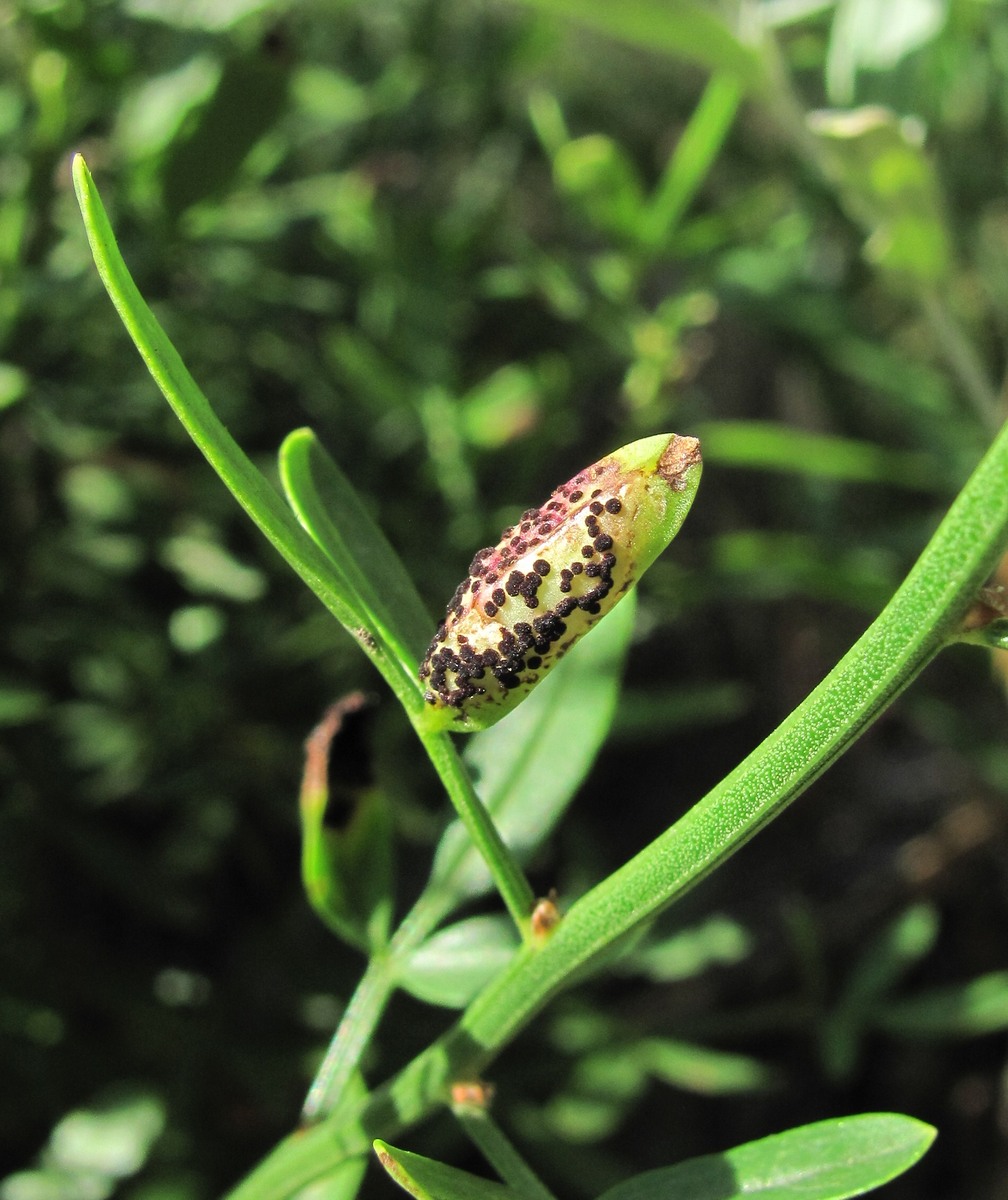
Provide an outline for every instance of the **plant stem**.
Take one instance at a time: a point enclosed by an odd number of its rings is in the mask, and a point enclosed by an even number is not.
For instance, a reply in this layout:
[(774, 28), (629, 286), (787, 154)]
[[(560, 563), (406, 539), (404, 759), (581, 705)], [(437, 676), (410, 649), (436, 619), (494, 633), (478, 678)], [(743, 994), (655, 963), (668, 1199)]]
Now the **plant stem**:
[(454, 897), (428, 886), (404, 919), (386, 947), (372, 956), (348, 1004), (307, 1095), (301, 1114), (303, 1124), (312, 1124), (325, 1117), (336, 1105), (360, 1060), (396, 986), (400, 967), (439, 922), (454, 902)]
[(417, 726), (418, 734), (461, 819), (475, 846), (488, 865), (496, 885), (523, 939), (530, 937), (530, 918), (535, 901), (534, 894), (517, 860), (505, 843), (474, 788), (469, 773), (448, 734), (443, 732), (429, 732)]
[(333, 1109), (352, 1075), (384, 1011), (394, 987), (395, 975), (389, 950), (373, 954), (344, 1012), (303, 1104), (301, 1118), (303, 1124), (313, 1124)]
[(455, 1115), (467, 1135), (506, 1184), (531, 1200), (556, 1200), (553, 1195), (526, 1162), (487, 1111), (459, 1105), (454, 1108)]
[(879, 617), (820, 685), (749, 757), (657, 840), (577, 902), (538, 952), (525, 945), (508, 969), (473, 1002), (455, 1026), (369, 1097), (351, 1125), (326, 1122), (281, 1143), (231, 1194), (231, 1200), (279, 1200), (329, 1172), (347, 1157), (364, 1153), (373, 1136), (390, 1137), (446, 1099), (452, 1079), (478, 1077), (495, 1055), (572, 979), (730, 856), (813, 782), (855, 740), (951, 638), (1008, 541), (1008, 430), (1005, 426), (965, 486), (910, 573)]

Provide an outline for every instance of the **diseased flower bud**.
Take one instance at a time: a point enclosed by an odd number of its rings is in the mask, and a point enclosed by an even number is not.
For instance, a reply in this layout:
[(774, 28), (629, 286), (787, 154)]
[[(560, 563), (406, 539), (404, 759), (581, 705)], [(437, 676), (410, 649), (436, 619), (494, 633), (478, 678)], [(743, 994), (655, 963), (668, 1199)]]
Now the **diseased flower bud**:
[(517, 705), (582, 634), (615, 605), (674, 537), (691, 505), (701, 474), (700, 444), (694, 437), (660, 435), (633, 442), (584, 470), (554, 492), (541, 508), (525, 511), (516, 525), (505, 529), (497, 546), (477, 551), (466, 578), (451, 599), (418, 674), (427, 685), (426, 701), (447, 727), (460, 732), (488, 728)]

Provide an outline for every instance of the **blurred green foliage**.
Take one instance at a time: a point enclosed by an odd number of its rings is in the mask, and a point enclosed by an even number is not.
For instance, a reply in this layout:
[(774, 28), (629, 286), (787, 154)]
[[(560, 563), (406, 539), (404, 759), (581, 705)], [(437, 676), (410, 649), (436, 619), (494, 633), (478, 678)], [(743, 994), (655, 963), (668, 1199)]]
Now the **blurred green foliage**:
[[(775, 29), (777, 57), (720, 35), (721, 9), (626, 0), (624, 5), (413, 0), (265, 5), (254, 0), (25, 0), (0, 6), (0, 600), (5, 638), (0, 687), (0, 1058), (5, 1200), (83, 1194), (52, 1149), (82, 1112), (134, 1157), (88, 1165), (102, 1194), (207, 1198), (235, 1179), (288, 1128), (361, 963), (328, 935), (299, 893), (297, 804), (301, 741), (331, 698), (377, 682), (360, 653), (257, 538), (166, 410), (100, 290), (70, 189), (69, 154), (83, 149), (100, 182), (128, 262), (224, 421), (266, 471), (288, 430), (312, 424), (409, 565), (434, 621), (472, 554), (518, 511), (606, 449), (662, 429), (711, 432), (702, 492), (674, 551), (648, 575), (618, 730), (536, 879), (573, 896), (642, 845), (746, 753), (836, 661), (899, 580), (991, 435), (1008, 318), (1008, 12), (977, 0), (900, 0), (881, 28), (871, 3), (764, 0), (749, 7)], [(844, 1109), (896, 1109), (936, 1123), (942, 1138), (894, 1196), (1002, 1196), (1008, 1175), (1004, 1058), (1006, 755), (1000, 662), (968, 651), (947, 655), (795, 812), (677, 910), (674, 929), (696, 964), (655, 976), (661, 956), (628, 958), (625, 973), (666, 981), (643, 992), (625, 977), (578, 993), (512, 1049), (501, 1108), (547, 1180), (578, 1196), (629, 1173)], [(333, 773), (350, 788), (380, 787), (395, 818), (400, 896), (416, 894), (447, 812), (393, 703), (354, 719), (334, 749)], [(445, 1025), (438, 1010), (401, 998), (371, 1065), (392, 1068)], [(649, 1126), (670, 1132), (643, 1145), (633, 1131), (646, 1095)], [(445, 1155), (457, 1133), (435, 1124), (423, 1149)], [(672, 814), (650, 798), (667, 793), (671, 762), (682, 807)], [(626, 1038), (634, 1052), (589, 1059), (587, 1049)], [(739, 1098), (732, 1081), (768, 1082), (778, 1090)], [(714, 1096), (685, 1097), (691, 1070)], [(558, 1146), (578, 1126), (590, 1144)]]

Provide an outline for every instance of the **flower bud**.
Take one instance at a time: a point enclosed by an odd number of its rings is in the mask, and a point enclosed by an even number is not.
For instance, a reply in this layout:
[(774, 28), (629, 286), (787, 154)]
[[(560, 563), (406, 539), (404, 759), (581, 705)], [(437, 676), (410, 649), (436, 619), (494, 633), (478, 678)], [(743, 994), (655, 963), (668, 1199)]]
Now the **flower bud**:
[(569, 648), (625, 595), (676, 534), (692, 503), (702, 469), (699, 440), (679, 435), (660, 435), (633, 442), (584, 470), (556, 490), (541, 507), (524, 512), (516, 525), (505, 528), (497, 545), (477, 551), (465, 579), (452, 598), (418, 673), (427, 686), (426, 701), (447, 727), (460, 732), (489, 727), (517, 705)]

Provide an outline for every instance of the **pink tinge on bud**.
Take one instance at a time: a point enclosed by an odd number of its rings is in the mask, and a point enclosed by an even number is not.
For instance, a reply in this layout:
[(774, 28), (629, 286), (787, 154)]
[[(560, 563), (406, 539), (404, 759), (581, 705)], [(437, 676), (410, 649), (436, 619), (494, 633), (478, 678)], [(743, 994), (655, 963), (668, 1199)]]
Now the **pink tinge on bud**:
[(516, 524), (505, 529), (497, 545), (476, 552), (467, 577), (456, 591), (420, 668), (420, 678), (427, 684), (426, 701), (448, 727), (461, 731), (486, 728), (515, 707), (579, 638), (618, 601), (676, 534), (692, 502), (700, 476), (701, 458), (698, 439), (676, 435), (662, 435), (634, 442), (584, 470), (557, 489), (541, 507), (524, 512)]

